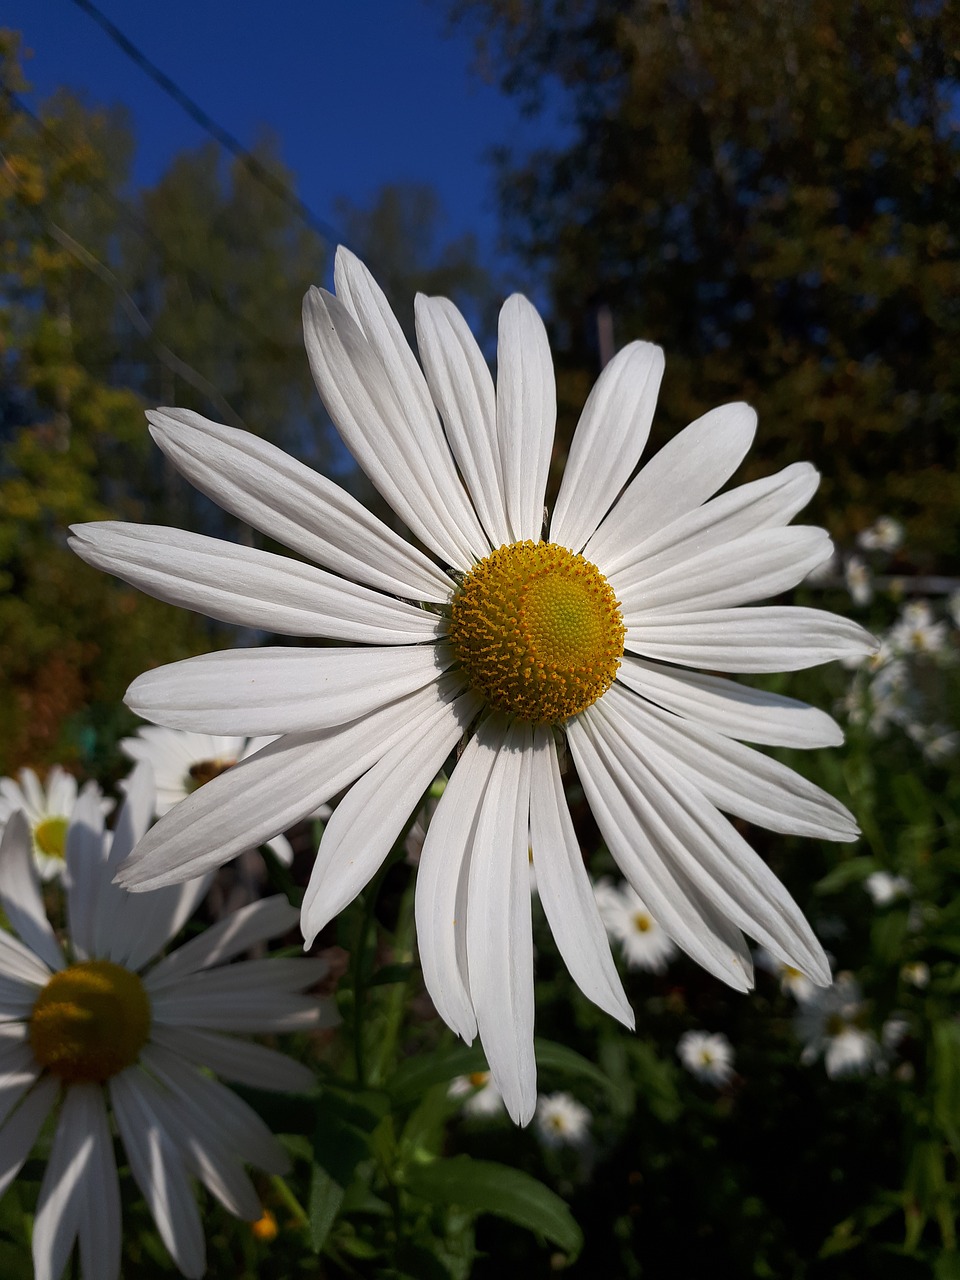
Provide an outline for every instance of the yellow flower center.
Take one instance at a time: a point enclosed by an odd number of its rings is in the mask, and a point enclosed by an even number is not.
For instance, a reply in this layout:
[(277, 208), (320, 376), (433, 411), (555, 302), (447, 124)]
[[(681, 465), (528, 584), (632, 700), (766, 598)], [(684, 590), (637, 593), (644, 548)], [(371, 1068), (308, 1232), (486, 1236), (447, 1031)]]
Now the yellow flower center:
[(48, 857), (63, 860), (65, 856), (66, 837), (68, 826), (68, 819), (64, 817), (49, 817), (40, 822), (35, 828), (33, 838), (38, 851)]
[(641, 933), (649, 931), (652, 927), (652, 920), (647, 914), (640, 912), (634, 915), (633, 920), (636, 930)]
[(482, 693), (493, 708), (532, 723), (560, 723), (579, 713), (602, 696), (616, 676), (625, 636), (619, 604), (607, 581), (593, 564), (563, 547), (545, 542), (524, 541), (503, 546), (474, 566), (453, 598), (449, 638), (472, 686)]
[(136, 1062), (149, 1034), (151, 1022), (150, 1002), (138, 975), (109, 961), (98, 960), (80, 963), (54, 974), (37, 998), (30, 1019), (30, 1042), (36, 1062), (67, 1083), (103, 1082)]
[(236, 759), (212, 759), (196, 762), (189, 767), (185, 782), (187, 792), (191, 793), (225, 772), (237, 763)]

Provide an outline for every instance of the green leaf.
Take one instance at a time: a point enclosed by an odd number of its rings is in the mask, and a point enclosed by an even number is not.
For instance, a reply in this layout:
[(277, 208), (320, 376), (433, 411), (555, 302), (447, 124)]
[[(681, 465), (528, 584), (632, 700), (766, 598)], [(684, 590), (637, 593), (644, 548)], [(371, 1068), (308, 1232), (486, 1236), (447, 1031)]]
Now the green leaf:
[(341, 1208), (347, 1190), (355, 1176), (359, 1165), (370, 1156), (370, 1143), (368, 1135), (378, 1122), (382, 1098), (374, 1094), (340, 1095), (329, 1090), (319, 1100), (316, 1110), (316, 1124), (313, 1143), (313, 1165), (308, 1203), (311, 1245), (318, 1251), (322, 1248)]
[(579, 1254), (583, 1241), (582, 1233), (565, 1202), (546, 1186), (523, 1172), (494, 1162), (482, 1161), (463, 1155), (409, 1168), (407, 1175), (407, 1187), (412, 1193), (433, 1204), (453, 1204), (476, 1213), (490, 1213), (542, 1235), (573, 1258)]

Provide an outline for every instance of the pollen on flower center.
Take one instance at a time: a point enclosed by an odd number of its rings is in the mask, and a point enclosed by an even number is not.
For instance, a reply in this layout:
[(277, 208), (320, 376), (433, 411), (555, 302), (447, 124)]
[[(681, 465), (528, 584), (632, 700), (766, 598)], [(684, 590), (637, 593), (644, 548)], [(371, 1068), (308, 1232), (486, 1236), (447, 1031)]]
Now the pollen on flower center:
[(109, 961), (98, 960), (80, 963), (54, 974), (40, 993), (32, 1012), (29, 1025), (31, 1047), (37, 1062), (66, 1083), (103, 1082), (136, 1062), (149, 1034), (151, 1022), (150, 1001), (138, 975)]
[(33, 838), (38, 851), (50, 858), (65, 859), (66, 836), (68, 827), (68, 820), (63, 817), (49, 817), (37, 824), (33, 834)]
[(231, 758), (227, 759), (213, 759), (198, 761), (191, 765), (184, 780), (187, 792), (191, 793), (227, 771), (237, 763), (236, 759)]
[(470, 681), (495, 709), (532, 723), (560, 723), (582, 711), (602, 696), (616, 676), (625, 636), (619, 605), (609, 584), (596, 567), (581, 556), (553, 543), (525, 541), (502, 546), (475, 566), (453, 598), (449, 638)]

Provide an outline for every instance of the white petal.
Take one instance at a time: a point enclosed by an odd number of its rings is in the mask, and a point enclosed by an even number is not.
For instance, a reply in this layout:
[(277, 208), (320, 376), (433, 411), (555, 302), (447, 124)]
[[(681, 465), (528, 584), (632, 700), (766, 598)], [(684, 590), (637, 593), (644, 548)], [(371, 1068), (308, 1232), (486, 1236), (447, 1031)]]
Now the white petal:
[(199, 970), (226, 963), (260, 943), (287, 933), (297, 925), (298, 912), (283, 895), (276, 895), (245, 906), (235, 911), (160, 960), (144, 979), (148, 992), (155, 993), (165, 986), (178, 983), (187, 976)]
[[(33, 1257), (37, 1280), (60, 1280), (76, 1238), (80, 1236), (84, 1274), (111, 1280), (119, 1274), (120, 1254), (120, 1216), (119, 1191), (107, 1118), (100, 1086), (90, 1084), (67, 1087), (39, 1197), (33, 1233)], [(95, 1193), (97, 1208), (91, 1202), (91, 1193)]]
[(603, 370), (588, 398), (572, 441), (550, 527), (550, 540), (579, 552), (606, 515), (639, 460), (648, 439), (664, 369), (664, 356), (661, 348), (647, 342), (633, 342), (616, 354)]
[(591, 719), (615, 751), (633, 785), (632, 805), (650, 842), (675, 874), (688, 876), (692, 884), (724, 914), (786, 964), (799, 969), (821, 986), (831, 982), (829, 965), (817, 939), (791, 896), (762, 860), (694, 786), (690, 785), (664, 758), (644, 754), (629, 723), (620, 716), (613, 701), (605, 699), (593, 706)]
[(764, 745), (810, 748), (840, 745), (843, 740), (843, 732), (834, 720), (824, 712), (799, 701), (718, 677), (669, 669), (625, 654), (621, 660), (617, 679), (648, 700), (726, 736)]
[[(402, 379), (395, 385), (380, 356), (345, 305), (326, 291), (313, 288), (305, 295), (303, 314), (305, 343), (314, 381), (326, 407), (343, 440), (365, 473), (413, 533), (448, 564), (465, 571), (486, 553), (486, 540), (457, 475), (432, 404), (427, 414), (409, 380)], [(399, 354), (393, 351), (392, 367), (400, 362)]]
[(95, 926), (100, 884), (105, 874), (108, 853), (103, 812), (93, 793), (85, 791), (76, 804), (67, 833), (66, 852), (67, 915), (70, 940), (76, 959), (85, 960), (95, 956)]
[(431, 394), (442, 415), (451, 449), (483, 526), (494, 549), (511, 541), (504, 503), (503, 470), (497, 433), (495, 388), (487, 363), (463, 316), (449, 300), (418, 294), (415, 301), (417, 340)]
[(227, 1079), (259, 1089), (284, 1092), (308, 1092), (316, 1083), (316, 1076), (308, 1067), (283, 1054), (259, 1044), (210, 1031), (189, 1027), (154, 1026), (150, 1034), (153, 1042)]
[(612, 958), (606, 933), (576, 837), (565, 798), (552, 731), (540, 725), (534, 730), (530, 808), (531, 841), (538, 893), (561, 956), (575, 982), (593, 1002), (632, 1029), (634, 1017)]
[(148, 963), (167, 942), (174, 938), (192, 915), (210, 887), (211, 876), (203, 876), (154, 890), (147, 896), (128, 894), (124, 921), (127, 931), (124, 948), (114, 946), (116, 962), (136, 971)]
[(568, 740), (578, 774), (607, 846), (625, 876), (667, 934), (698, 963), (735, 989), (750, 990), (751, 974), (749, 952), (726, 921), (683, 872), (668, 864), (657, 844), (651, 841), (645, 821), (645, 806), (639, 805), (637, 791), (621, 761), (604, 737), (606, 727), (598, 715), (585, 713), (567, 723)]
[(643, 743), (643, 751), (667, 762), (720, 810), (775, 831), (831, 840), (852, 841), (860, 834), (854, 818), (839, 801), (780, 762), (702, 727), (679, 719), (641, 700), (614, 684), (604, 701), (628, 721), (638, 744)]
[(158, 1087), (144, 1071), (135, 1066), (112, 1078), (108, 1085), (111, 1103), (133, 1176), (145, 1199), (164, 1243), (179, 1270), (192, 1280), (198, 1280), (206, 1271), (204, 1234), (192, 1187), (181, 1155), (172, 1138), (161, 1125), (154, 1104), (161, 1095)]
[(356, 782), (334, 811), (324, 831), (302, 907), (301, 926), (307, 948), (311, 945), (318, 932), (362, 890), (384, 861), (423, 794), (476, 715), (482, 700), (470, 691), (451, 703), (430, 708), (427, 714), (409, 724), (408, 735)]
[(741, 485), (696, 507), (654, 531), (609, 569), (626, 583), (648, 577), (687, 561), (708, 545), (726, 544), (757, 530), (784, 526), (808, 503), (819, 483), (819, 474), (810, 463), (795, 463), (772, 476)]
[[(32, 853), (32, 841), (25, 816), (18, 812), (11, 815), (4, 828), (0, 842), (0, 905), (10, 924), (31, 951), (52, 970), (59, 970), (65, 966), (64, 956), (44, 910), (37, 872)], [(38, 980), (44, 981), (42, 966), (37, 967)]]
[(540, 540), (543, 526), (545, 494), (556, 423), (556, 393), (553, 365), (546, 330), (536, 310), (526, 298), (516, 294), (508, 298), (500, 312), (498, 336), (497, 411), (497, 428), (503, 465), (507, 516), (513, 540)]
[(720, 407), (707, 413), (673, 437), (641, 470), (585, 547), (584, 555), (607, 575), (629, 561), (636, 547), (659, 530), (710, 498), (733, 474), (751, 445), (756, 429), (756, 414), (748, 405), (738, 403)]
[(93, 920), (91, 954), (122, 964), (141, 941), (143, 922), (130, 895), (112, 882), (117, 868), (147, 830), (153, 815), (155, 803), (155, 789), (152, 766), (141, 761), (124, 782), (124, 798), (109, 847), (109, 854), (97, 879), (92, 912)]
[(150, 888), (215, 868), (245, 849), (253, 847), (313, 813), (322, 804), (364, 772), (403, 737), (412, 716), (429, 704), (448, 699), (449, 676), (352, 724), (308, 735), (285, 735), (200, 788), (176, 806), (149, 831), (121, 871), (120, 880), (129, 887)]
[(861, 626), (843, 617), (820, 610), (794, 606), (763, 606), (656, 615), (627, 629), (626, 647), (643, 656), (687, 666), (699, 666), (730, 672), (776, 672), (802, 669), (840, 658), (864, 656), (875, 651), (877, 642)]
[(0, 1197), (7, 1190), (30, 1153), (45, 1122), (59, 1095), (60, 1089), (59, 1083), (51, 1076), (46, 1075), (24, 1099), (8, 1121), (0, 1130)]
[(305, 732), (332, 727), (365, 716), (437, 679), (454, 660), (450, 646), (432, 644), (362, 648), (288, 647), (226, 650), (188, 659), (143, 673), (129, 688), (124, 701), (138, 716), (175, 729), (214, 733), (277, 734)]
[(509, 1114), (521, 1126), (529, 1122), (536, 1108), (536, 1063), (534, 1053), (534, 986), (528, 852), (532, 742), (532, 726), (519, 722), (503, 729), (498, 748), (492, 725), (489, 731), (496, 757), (478, 813), (470, 865), (466, 929), (469, 982), (480, 1038), (496, 1084)]
[(0, 931), (0, 1022), (21, 1020), (29, 1017), (40, 991), (49, 979), (50, 973), (38, 958), (16, 938)]
[(440, 621), (435, 615), (290, 558), (173, 528), (106, 521), (73, 526), (70, 546), (85, 561), (162, 600), (237, 625), (292, 635), (324, 637), (361, 643), (406, 644), (432, 639), (439, 633)]
[(0, 1031), (9, 1030), (21, 1033), (17, 1038), (6, 1036), (0, 1038), (0, 1126), (23, 1096), (34, 1084), (39, 1077), (41, 1069), (37, 1063), (28, 1042), (27, 1023), (13, 1024), (0, 1024)]
[(189, 481), (224, 509), (303, 556), (347, 578), (408, 599), (440, 602), (449, 599), (453, 584), (435, 564), (376, 517), (347, 491), (253, 434), (212, 422), (191, 410), (169, 408), (146, 413), (154, 439)]
[(685, 561), (646, 578), (643, 564), (626, 575), (618, 572), (607, 576), (620, 602), (624, 623), (628, 628), (643, 624), (651, 614), (681, 613), (728, 608), (775, 596), (796, 586), (812, 570), (833, 554), (833, 545), (826, 531), (815, 527), (791, 526), (753, 532), (729, 543), (711, 546)]

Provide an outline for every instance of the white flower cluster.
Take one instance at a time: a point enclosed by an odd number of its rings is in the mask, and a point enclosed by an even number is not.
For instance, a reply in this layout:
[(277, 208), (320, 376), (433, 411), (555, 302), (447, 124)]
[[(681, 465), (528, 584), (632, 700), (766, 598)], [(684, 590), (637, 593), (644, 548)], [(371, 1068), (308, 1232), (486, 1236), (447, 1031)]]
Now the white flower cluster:
[(814, 989), (811, 997), (799, 1006), (795, 1020), (795, 1032), (804, 1045), (800, 1061), (808, 1065), (822, 1057), (827, 1074), (832, 1078), (886, 1072), (896, 1049), (907, 1033), (907, 1023), (897, 1016), (884, 1022), (879, 1038), (869, 1024), (869, 1007), (855, 978), (851, 973), (841, 972), (831, 987)]

